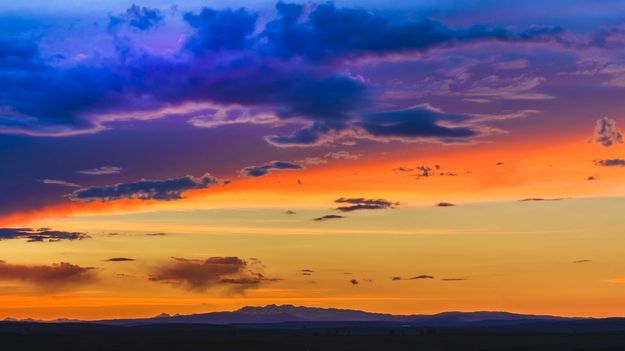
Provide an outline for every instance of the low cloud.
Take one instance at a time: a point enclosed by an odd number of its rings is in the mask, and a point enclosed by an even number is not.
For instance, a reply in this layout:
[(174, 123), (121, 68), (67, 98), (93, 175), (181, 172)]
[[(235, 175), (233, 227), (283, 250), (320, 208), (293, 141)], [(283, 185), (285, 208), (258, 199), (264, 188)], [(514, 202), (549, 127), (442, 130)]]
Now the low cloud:
[(616, 125), (616, 121), (607, 117), (604, 117), (597, 120), (595, 126), (593, 137), (592, 141), (599, 143), (605, 147), (609, 147), (614, 145), (623, 143), (623, 137), (620, 131)]
[(350, 282), (353, 286), (354, 284), (354, 286), (359, 284), (359, 281), (355, 279), (351, 279)]
[(0, 240), (24, 239), (29, 242), (56, 242), (64, 240), (69, 240), (69, 241), (86, 239), (91, 237), (88, 234), (80, 232), (76, 232), (58, 231), (47, 228), (31, 229), (33, 228), (0, 228)]
[(296, 274), (299, 275), (308, 276), (312, 275), (315, 271), (310, 269), (299, 269)]
[(342, 212), (349, 212), (359, 210), (382, 209), (394, 208), (399, 205), (399, 202), (392, 202), (387, 200), (381, 199), (350, 198), (340, 198), (334, 201), (337, 203), (348, 204), (347, 206), (340, 206), (335, 209)]
[(120, 183), (110, 186), (97, 186), (80, 189), (71, 194), (70, 198), (75, 201), (87, 202), (96, 201), (110, 201), (123, 199), (156, 200), (166, 201), (182, 199), (185, 191), (197, 189), (203, 189), (218, 184), (227, 184), (227, 181), (223, 181), (207, 173), (200, 177), (195, 177), (188, 175), (183, 177), (163, 180), (141, 180), (136, 182), (126, 183)]
[(581, 260), (577, 260), (572, 262), (572, 263), (577, 264), (591, 263), (593, 261), (588, 259), (583, 259)]
[(451, 207), (456, 206), (455, 204), (447, 202), (440, 202), (436, 204), (436, 207)]
[(301, 165), (293, 162), (281, 161), (273, 161), (262, 165), (254, 166), (247, 167), (240, 171), (241, 175), (247, 177), (256, 177), (265, 176), (273, 171), (296, 170), (300, 170), (304, 168)]
[(339, 215), (326, 215), (312, 219), (315, 221), (323, 221), (335, 219), (341, 219), (346, 217)]
[(620, 167), (625, 166), (625, 159), (621, 159), (615, 158), (615, 159), (595, 160), (594, 162), (596, 166), (603, 166), (607, 167), (620, 166)]
[(191, 291), (202, 292), (212, 288), (225, 287), (231, 291), (241, 293), (248, 289), (257, 287), (264, 282), (275, 281), (279, 279), (266, 278), (259, 270), (263, 267), (259, 260), (251, 260), (248, 262), (237, 257), (210, 257), (205, 260), (180, 258), (173, 257), (171, 262), (160, 267), (148, 277), (151, 281), (167, 283), (184, 288)]
[(88, 175), (105, 175), (116, 174), (121, 173), (122, 169), (122, 168), (114, 166), (104, 166), (100, 167), (78, 171), (77, 173)]
[(395, 281), (408, 280), (415, 280), (430, 279), (434, 279), (434, 276), (428, 275), (419, 275), (415, 276), (407, 278), (403, 278), (399, 276), (392, 277), (391, 280)]
[(109, 262), (125, 262), (134, 261), (136, 260), (132, 258), (120, 257), (113, 257), (115, 258), (110, 258), (104, 261)]
[(517, 201), (524, 202), (534, 202), (551, 201), (558, 201), (565, 200), (562, 198), (525, 198)]
[(54, 290), (59, 288), (82, 284), (94, 279), (94, 267), (84, 267), (64, 262), (57, 263), (50, 265), (34, 265), (10, 264), (0, 260), (0, 280), (7, 281), (20, 281), (25, 282), (46, 290)]

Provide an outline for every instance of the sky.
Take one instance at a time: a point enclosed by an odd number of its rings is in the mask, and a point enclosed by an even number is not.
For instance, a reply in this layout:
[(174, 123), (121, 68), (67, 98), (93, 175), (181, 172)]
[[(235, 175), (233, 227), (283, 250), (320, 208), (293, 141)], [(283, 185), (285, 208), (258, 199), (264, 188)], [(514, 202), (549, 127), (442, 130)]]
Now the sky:
[(625, 228), (625, 147), (623, 143), (625, 72), (625, 4), (613, 0), (527, 1), (392, 1), (278, 2), (261, 0), (221, 1), (0, 1), (0, 293), (0, 318), (77, 319), (119, 318), (229, 310), (248, 305), (289, 304), (407, 314), (486, 310), (570, 316), (624, 316), (625, 308), (625, 259), (622, 254)]

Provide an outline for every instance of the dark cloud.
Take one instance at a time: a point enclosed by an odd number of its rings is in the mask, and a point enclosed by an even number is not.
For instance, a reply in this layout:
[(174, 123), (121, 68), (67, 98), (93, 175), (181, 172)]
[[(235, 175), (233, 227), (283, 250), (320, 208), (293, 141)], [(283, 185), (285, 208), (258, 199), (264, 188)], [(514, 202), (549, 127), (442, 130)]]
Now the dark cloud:
[(308, 276), (312, 275), (315, 271), (310, 269), (299, 269), (296, 274), (299, 275)]
[(10, 264), (0, 260), (0, 280), (17, 281), (21, 281), (29, 283), (46, 290), (52, 290), (63, 287), (77, 285), (90, 281), (94, 278), (94, 267), (84, 267), (64, 262), (48, 265), (32, 265)]
[(292, 210), (287, 210), (282, 213), (289, 215), (293, 215), (297, 213), (296, 212)]
[(585, 259), (581, 259), (583, 260), (578, 260), (571, 262), (575, 264), (591, 263), (592, 261), (593, 260)]
[(120, 257), (113, 257), (115, 258), (110, 258), (104, 261), (109, 262), (123, 262), (134, 261), (136, 260), (132, 258)]
[(358, 285), (359, 283), (359, 281), (355, 279), (351, 279), (350, 282), (352, 285)]
[(620, 159), (617, 158), (613, 159), (596, 160), (594, 165), (601, 166), (611, 167), (616, 166), (625, 166), (625, 159)]
[(49, 228), (41, 228), (37, 229), (27, 228), (0, 228), (0, 240), (23, 239), (27, 240), (29, 242), (56, 242), (64, 240), (69, 240), (69, 241), (86, 239), (91, 237), (88, 234), (80, 232), (76, 232), (56, 231)]
[(346, 217), (339, 215), (325, 215), (317, 218), (312, 219), (315, 221), (324, 221), (334, 219), (341, 219)]
[(78, 171), (78, 173), (88, 175), (104, 175), (117, 174), (121, 172), (122, 168), (114, 166), (104, 166), (100, 167)]
[(242, 292), (246, 289), (256, 287), (265, 282), (278, 280), (264, 277), (260, 272), (254, 271), (252, 266), (261, 266), (257, 260), (250, 264), (244, 260), (237, 257), (211, 257), (205, 260), (178, 258), (173, 258), (173, 261), (158, 268), (155, 272), (151, 274), (149, 279), (156, 282), (161, 282), (170, 283), (194, 291), (204, 291), (210, 288), (219, 287), (227, 287), (234, 291)]
[(589, 176), (588, 178), (587, 176), (587, 181), (593, 181), (597, 179), (595, 176)]
[(337, 8), (331, 1), (315, 6), (306, 17), (305, 5), (278, 2), (277, 6), (278, 18), (268, 23), (261, 35), (267, 42), (265, 50), (271, 51), (275, 55), (286, 58), (297, 56), (312, 60), (336, 59), (366, 55), (379, 55), (409, 51), (425, 51), (438, 47), (448, 47), (464, 42), (473, 42), (487, 40), (516, 41), (543, 40), (562, 31), (558, 28), (536, 27), (520, 32), (513, 32), (504, 28), (478, 25), (467, 28), (451, 28), (440, 22), (428, 18), (414, 19), (406, 19), (354, 8)]
[(3, 108), (0, 120), (0, 132), (5, 133), (54, 136), (96, 132), (109, 128), (106, 122), (136, 118), (136, 112), (199, 102), (227, 105), (238, 104), (247, 107), (263, 107), (273, 112), (278, 119), (295, 119), (307, 126), (291, 135), (267, 137), (268, 141), (276, 145), (314, 145), (347, 135), (378, 139), (409, 139), (432, 138), (446, 142), (465, 140), (481, 134), (480, 128), (471, 124), (471, 116), (445, 113), (431, 108), (419, 107), (405, 110), (370, 113), (373, 90), (368, 82), (346, 73), (341, 60), (428, 50), (484, 41), (519, 42), (552, 40), (560, 33), (560, 28), (534, 27), (518, 31), (500, 27), (484, 25), (456, 28), (428, 18), (408, 18), (399, 14), (338, 7), (329, 2), (318, 5), (277, 4), (277, 16), (260, 23), (257, 14), (243, 8), (218, 10), (205, 8), (196, 13), (185, 13), (184, 19), (191, 29), (180, 49), (166, 53), (157, 53), (138, 46), (129, 39), (114, 33), (123, 24), (142, 31), (154, 28), (164, 19), (159, 10), (134, 5), (121, 15), (110, 17), (116, 51), (116, 57), (76, 60), (71, 57), (53, 58), (42, 55), (35, 41), (0, 36), (0, 104)]
[(167, 236), (167, 234), (162, 232), (158, 232), (156, 233), (150, 233), (144, 234), (147, 236)]
[(467, 126), (460, 126), (452, 127), (447, 125), (455, 123), (460, 124), (470, 120), (472, 116), (464, 115), (447, 114), (427, 106), (420, 106), (409, 109), (383, 112), (367, 115), (357, 124), (374, 137), (407, 138), (429, 138), (434, 137), (445, 140), (464, 139), (478, 135), (479, 131), (473, 127)]
[(266, 175), (273, 171), (292, 170), (300, 170), (304, 168), (296, 163), (284, 161), (273, 161), (262, 165), (247, 167), (240, 171), (242, 176), (251, 177), (258, 177)]
[(357, 210), (374, 209), (383, 209), (394, 208), (399, 205), (399, 202), (392, 202), (387, 200), (381, 199), (350, 198), (340, 198), (334, 201), (337, 203), (348, 204), (350, 205), (346, 206), (341, 206), (336, 208), (336, 210), (344, 212), (349, 212)]
[(436, 204), (436, 207), (451, 207), (456, 206), (455, 204), (447, 202), (440, 202)]
[(116, 16), (110, 16), (109, 23), (109, 30), (116, 30), (119, 26), (124, 25), (143, 31), (151, 29), (159, 25), (164, 20), (164, 16), (158, 8), (149, 8), (133, 4), (126, 12)]
[(156, 200), (175, 200), (182, 199), (184, 191), (195, 189), (203, 189), (213, 185), (225, 183), (207, 173), (200, 177), (186, 176), (178, 178), (161, 180), (141, 180), (136, 182), (126, 183), (121, 183), (111, 186), (98, 186), (76, 190), (71, 196), (72, 200), (85, 202), (92, 201), (109, 201), (123, 199)]
[(495, 164), (496, 166), (500, 166), (504, 165), (504, 163), (500, 161)]
[(623, 144), (623, 137), (619, 129), (617, 128), (615, 120), (605, 117), (602, 118), (597, 120), (594, 131), (593, 141), (601, 144), (605, 147), (609, 147), (616, 144)]
[(195, 35), (191, 36), (185, 44), (186, 48), (200, 55), (210, 51), (233, 50), (242, 50), (248, 48), (252, 43), (247, 39), (254, 31), (256, 27), (256, 22), (258, 15), (251, 12), (244, 8), (236, 10), (229, 9), (221, 10), (216, 10), (208, 8), (204, 8), (197, 14), (187, 12), (184, 16), (184, 20), (196, 31)]
[(392, 277), (391, 280), (395, 281), (406, 280), (415, 280), (430, 279), (434, 279), (434, 277), (430, 275), (419, 275), (415, 276), (407, 278), (403, 278), (399, 276)]

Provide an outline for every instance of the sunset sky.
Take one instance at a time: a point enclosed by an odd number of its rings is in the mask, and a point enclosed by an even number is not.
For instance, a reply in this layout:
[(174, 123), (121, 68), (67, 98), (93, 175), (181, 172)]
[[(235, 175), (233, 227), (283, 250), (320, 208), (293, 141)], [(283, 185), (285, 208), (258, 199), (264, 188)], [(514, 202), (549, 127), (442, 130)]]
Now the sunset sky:
[(119, 318), (231, 310), (247, 305), (290, 304), (408, 314), (486, 310), (570, 316), (625, 316), (625, 147), (621, 130), (625, 126), (625, 3), (617, 0), (482, 0), (383, 0), (287, 3), (262, 0), (210, 1), (14, 1), (0, 0), (0, 299), (0, 318)]

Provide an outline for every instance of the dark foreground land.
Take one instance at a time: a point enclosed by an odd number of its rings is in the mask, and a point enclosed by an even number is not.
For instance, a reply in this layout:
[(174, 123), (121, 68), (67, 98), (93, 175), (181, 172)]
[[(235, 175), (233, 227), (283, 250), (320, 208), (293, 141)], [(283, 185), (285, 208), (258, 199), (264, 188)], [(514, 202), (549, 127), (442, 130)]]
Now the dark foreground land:
[(110, 351), (124, 350), (175, 351), (200, 350), (214, 351), (263, 350), (458, 350), (542, 350), (549, 351), (568, 350), (625, 350), (625, 319), (609, 320), (591, 320), (587, 321), (530, 323), (518, 322), (502, 325), (485, 324), (468, 327), (436, 327), (414, 326), (396, 323), (287, 323), (268, 325), (250, 325), (226, 326), (183, 324), (170, 324), (135, 326), (113, 326), (78, 323), (0, 323), (0, 350), (91, 351), (105, 350)]

